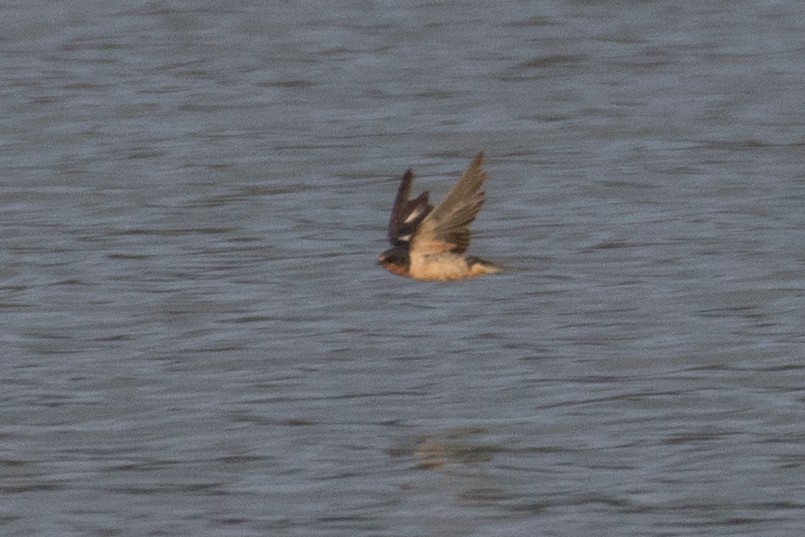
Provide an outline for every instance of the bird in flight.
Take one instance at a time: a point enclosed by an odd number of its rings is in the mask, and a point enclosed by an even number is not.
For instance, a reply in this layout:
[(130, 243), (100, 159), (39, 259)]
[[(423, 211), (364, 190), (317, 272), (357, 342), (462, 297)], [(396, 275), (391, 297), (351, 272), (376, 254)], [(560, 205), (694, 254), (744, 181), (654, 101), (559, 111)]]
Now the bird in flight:
[(393, 207), (388, 227), (388, 238), (393, 247), (379, 255), (378, 263), (392, 273), (418, 280), (431, 281), (442, 281), (457, 280), (501, 272), (502, 268), (478, 258), (464, 255), (470, 241), (469, 224), (475, 219), (485, 199), (483, 188), (486, 175), (483, 169), (484, 153), (479, 152), (442, 202), (435, 208), (428, 203), (429, 192), (424, 192), (414, 199), (408, 199), (414, 176), (413, 171), (408, 168), (403, 177)]

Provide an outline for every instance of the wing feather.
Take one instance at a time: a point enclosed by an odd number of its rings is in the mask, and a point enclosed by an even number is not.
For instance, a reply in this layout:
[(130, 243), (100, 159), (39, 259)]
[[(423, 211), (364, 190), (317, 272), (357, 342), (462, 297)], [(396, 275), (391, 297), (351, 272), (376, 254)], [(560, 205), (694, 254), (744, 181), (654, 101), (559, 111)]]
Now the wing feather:
[(408, 168), (403, 177), (393, 206), (388, 228), (388, 239), (392, 245), (399, 245), (403, 243), (407, 245), (419, 224), (433, 208), (428, 202), (429, 192), (423, 192), (416, 199), (408, 200), (414, 177), (413, 171)]
[(487, 175), (483, 169), (484, 153), (480, 151), (443, 201), (425, 217), (419, 225), (411, 240), (411, 250), (424, 255), (452, 252), (460, 254), (467, 250), (470, 240), (469, 225), (475, 218), (480, 210), (485, 198), (483, 187)]

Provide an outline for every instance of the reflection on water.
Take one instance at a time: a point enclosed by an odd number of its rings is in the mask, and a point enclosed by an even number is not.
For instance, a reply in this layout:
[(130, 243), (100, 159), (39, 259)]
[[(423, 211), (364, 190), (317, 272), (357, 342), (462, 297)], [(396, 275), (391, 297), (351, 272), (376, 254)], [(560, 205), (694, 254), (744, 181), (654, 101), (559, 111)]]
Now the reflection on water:
[[(1, 533), (11, 535), (707, 535), (798, 536), (805, 509), (802, 418), (805, 235), (802, 134), (804, 104), (799, 3), (712, 2), (693, 5), (567, 2), (481, 4), (349, 2), (274, 6), (80, 2), (5, 6), (0, 59), (3, 95), (0, 218), (0, 410)], [(429, 285), (392, 277), (374, 263), (384, 245), (388, 203), (405, 168), (416, 167), (419, 185), (439, 200), (476, 150), (488, 154), (487, 206), (474, 224), (473, 252), (511, 267), (507, 274), (453, 285)]]
[(397, 446), (390, 450), (391, 455), (397, 457), (413, 458), (416, 462), (418, 467), (425, 469), (444, 469), (448, 464), (467, 465), (489, 462), (496, 451), (503, 448), (491, 445), (478, 445), (472, 442), (474, 436), (488, 433), (481, 428), (458, 428), (456, 429), (448, 430), (441, 434), (422, 435), (414, 439), (413, 446)]

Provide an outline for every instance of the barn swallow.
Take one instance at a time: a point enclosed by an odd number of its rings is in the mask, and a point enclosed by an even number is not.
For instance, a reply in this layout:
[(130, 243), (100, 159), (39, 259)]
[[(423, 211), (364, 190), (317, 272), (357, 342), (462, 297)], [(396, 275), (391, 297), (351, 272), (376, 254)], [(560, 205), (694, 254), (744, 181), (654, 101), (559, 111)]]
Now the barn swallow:
[(435, 208), (428, 202), (429, 192), (423, 192), (416, 199), (408, 200), (414, 177), (413, 171), (409, 168), (404, 174), (395, 200), (388, 226), (388, 238), (393, 247), (380, 254), (378, 263), (392, 273), (418, 280), (433, 281), (457, 280), (501, 272), (500, 267), (477, 258), (464, 255), (470, 241), (469, 224), (475, 219), (485, 199), (483, 188), (486, 175), (483, 169), (484, 154), (480, 151), (442, 202)]

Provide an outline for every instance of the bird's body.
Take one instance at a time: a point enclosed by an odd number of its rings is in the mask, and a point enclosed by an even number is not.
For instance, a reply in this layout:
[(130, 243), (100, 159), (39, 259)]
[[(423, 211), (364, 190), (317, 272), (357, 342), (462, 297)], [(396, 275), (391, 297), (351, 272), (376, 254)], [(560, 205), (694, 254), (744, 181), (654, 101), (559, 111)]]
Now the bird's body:
[(470, 240), (469, 225), (480, 210), (484, 200), (483, 186), (486, 176), (483, 167), (484, 154), (480, 151), (444, 200), (435, 208), (428, 203), (428, 192), (424, 192), (412, 200), (407, 199), (414, 179), (410, 168), (403, 177), (394, 205), (388, 227), (388, 237), (393, 247), (381, 254), (378, 261), (383, 267), (395, 274), (425, 281), (441, 281), (458, 280), (502, 271), (497, 265), (464, 255)]

